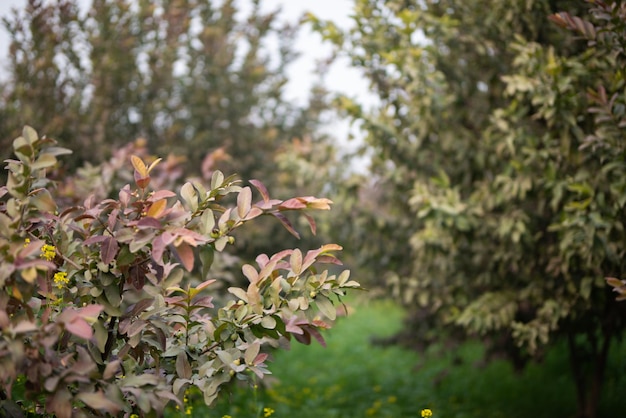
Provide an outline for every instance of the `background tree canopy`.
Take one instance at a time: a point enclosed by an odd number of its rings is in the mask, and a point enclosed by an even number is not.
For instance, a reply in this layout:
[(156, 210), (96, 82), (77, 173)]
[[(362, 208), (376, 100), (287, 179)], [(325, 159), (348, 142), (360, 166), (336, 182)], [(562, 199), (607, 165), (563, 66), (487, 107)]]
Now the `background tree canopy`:
[(565, 338), (569, 346), (573, 375), (577, 383), (580, 416), (595, 416), (609, 344), (623, 332), (625, 308), (606, 287), (605, 276), (621, 277), (625, 267), (624, 205), (626, 198), (624, 135), (623, 6), (599, 2), (589, 5), (572, 1), (514, 1), (508, 2), (450, 1), (356, 0), (353, 30), (341, 34), (332, 23), (311, 19), (316, 28), (368, 76), (381, 104), (368, 112), (346, 97), (338, 102), (364, 129), (367, 149), (372, 156), (371, 173), (375, 180), (365, 181), (359, 197), (362, 222), (368, 226), (358, 241), (359, 260), (374, 277), (385, 277), (395, 297), (413, 311), (406, 334), (419, 344), (462, 337), (481, 337), (495, 354), (504, 352), (519, 368), (530, 358), (540, 358), (548, 345)]

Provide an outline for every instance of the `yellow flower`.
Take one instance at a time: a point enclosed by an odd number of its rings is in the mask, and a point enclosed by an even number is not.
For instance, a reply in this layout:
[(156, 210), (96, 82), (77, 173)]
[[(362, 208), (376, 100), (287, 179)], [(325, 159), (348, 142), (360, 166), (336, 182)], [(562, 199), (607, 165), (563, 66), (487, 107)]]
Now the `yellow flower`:
[(263, 413), (265, 418), (269, 417), (275, 412), (274, 409), (268, 407), (264, 407), (266, 408), (263, 408)]
[(193, 407), (189, 406), (188, 406), (185, 411), (186, 415), (191, 416), (189, 415), (193, 415), (192, 414)]
[(69, 279), (66, 272), (56, 272), (53, 278), (54, 282), (58, 289), (62, 289), (64, 287), (69, 283)]
[(31, 240), (28, 238), (26, 238), (24, 242), (24, 247), (26, 247), (30, 244)]
[(53, 245), (44, 244), (41, 249), (41, 253), (40, 257), (48, 261), (50, 261), (54, 259), (56, 255), (56, 249)]
[(223, 418), (233, 418), (229, 415), (225, 415), (223, 416), (221, 417)]
[(421, 417), (424, 418), (432, 417), (433, 415), (432, 411), (429, 409), (423, 409), (421, 412)]

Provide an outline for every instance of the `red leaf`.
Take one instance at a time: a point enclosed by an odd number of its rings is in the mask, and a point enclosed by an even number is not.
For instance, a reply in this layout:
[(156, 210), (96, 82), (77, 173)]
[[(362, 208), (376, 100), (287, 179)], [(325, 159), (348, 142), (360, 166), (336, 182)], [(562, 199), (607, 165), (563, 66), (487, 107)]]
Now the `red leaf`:
[(106, 236), (100, 235), (95, 235), (97, 236), (92, 236), (83, 241), (83, 245), (86, 246), (88, 246), (96, 243), (100, 243), (104, 241), (108, 238), (111, 238)]
[(192, 271), (194, 264), (194, 256), (192, 248), (187, 244), (183, 242), (179, 246), (174, 248), (175, 254), (179, 260), (183, 265), (187, 271)]
[(65, 329), (69, 332), (81, 338), (87, 339), (91, 339), (93, 335), (93, 331), (91, 327), (84, 319), (79, 317), (75, 317), (74, 319), (65, 323)]
[(292, 235), (299, 239), (300, 237), (299, 233), (296, 231), (288, 219), (283, 215), (279, 213), (272, 213), (273, 217), (274, 215)]
[(306, 213), (303, 213), (304, 216), (307, 220), (309, 224), (311, 231), (313, 235), (316, 235), (316, 223), (313, 217), (310, 215)]
[(262, 197), (265, 203), (268, 203), (270, 198), (267, 190), (263, 183), (261, 181), (254, 179), (248, 181), (258, 190)]
[(139, 228), (160, 229), (161, 227), (161, 223), (156, 218), (148, 216), (143, 218), (138, 221), (137, 220), (136, 226)]
[(102, 241), (101, 246), (101, 258), (104, 264), (110, 264), (117, 254), (118, 250), (119, 250), (119, 246), (116, 240), (112, 237), (106, 237), (106, 239)]
[(304, 209), (307, 207), (306, 203), (302, 202), (300, 199), (296, 198), (292, 198), (285, 201), (278, 206), (279, 211), (280, 210), (295, 210)]

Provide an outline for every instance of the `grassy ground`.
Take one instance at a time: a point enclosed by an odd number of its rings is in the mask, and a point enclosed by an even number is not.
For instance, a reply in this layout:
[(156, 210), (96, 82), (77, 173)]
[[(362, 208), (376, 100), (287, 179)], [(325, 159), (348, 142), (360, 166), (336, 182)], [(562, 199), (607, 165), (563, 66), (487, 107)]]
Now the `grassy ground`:
[[(484, 368), (476, 368), (473, 364), (481, 358), (480, 345), (468, 343), (457, 352), (463, 359), (461, 365), (451, 367), (452, 353), (422, 357), (415, 353), (395, 347), (373, 347), (370, 343), (371, 338), (391, 335), (401, 327), (402, 311), (388, 301), (364, 302), (353, 304), (354, 310), (349, 317), (340, 319), (334, 328), (325, 334), (328, 344), (327, 349), (318, 345), (304, 346), (294, 343), (291, 350), (277, 353), (271, 368), (273, 375), (267, 388), (260, 387), (256, 392), (248, 388), (237, 389), (230, 399), (223, 399), (214, 409), (208, 409), (198, 402), (193, 406), (192, 415), (200, 417), (217, 417), (248, 418), (264, 416), (310, 418), (419, 417), (422, 408), (432, 409), (434, 418), (528, 418), (555, 418), (572, 416), (575, 408), (574, 389), (569, 379), (568, 360), (563, 350), (553, 350), (543, 364), (530, 366), (521, 375), (515, 374), (506, 362), (495, 362)], [(605, 388), (602, 417), (625, 416), (626, 409), (626, 344), (618, 350), (614, 350)], [(263, 408), (271, 408), (264, 415)]]

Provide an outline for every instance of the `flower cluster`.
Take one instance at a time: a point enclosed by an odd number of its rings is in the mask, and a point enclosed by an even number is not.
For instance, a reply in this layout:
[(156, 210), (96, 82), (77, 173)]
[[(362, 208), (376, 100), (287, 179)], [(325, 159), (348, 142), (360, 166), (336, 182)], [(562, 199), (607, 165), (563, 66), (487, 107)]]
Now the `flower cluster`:
[(53, 278), (54, 282), (54, 283), (58, 289), (62, 289), (64, 287), (69, 283), (69, 279), (67, 276), (67, 272), (56, 272)]
[(423, 409), (421, 412), (421, 417), (424, 418), (428, 418), (433, 416), (433, 414), (431, 410), (429, 409)]
[(41, 249), (41, 253), (40, 257), (48, 261), (50, 261), (54, 259), (56, 255), (56, 247), (52, 245), (46, 244), (44, 244)]
[(274, 409), (268, 407), (264, 407), (266, 408), (263, 408), (263, 414), (264, 418), (267, 418), (271, 416), (275, 411)]

